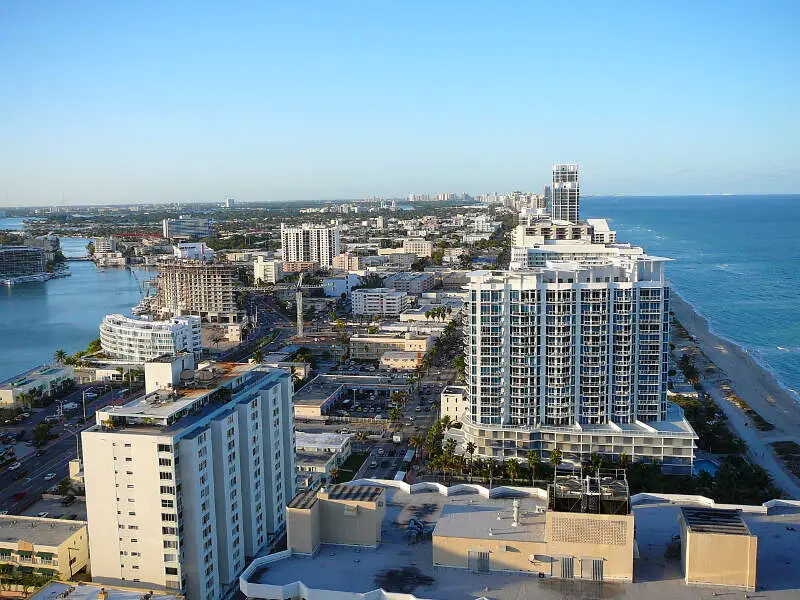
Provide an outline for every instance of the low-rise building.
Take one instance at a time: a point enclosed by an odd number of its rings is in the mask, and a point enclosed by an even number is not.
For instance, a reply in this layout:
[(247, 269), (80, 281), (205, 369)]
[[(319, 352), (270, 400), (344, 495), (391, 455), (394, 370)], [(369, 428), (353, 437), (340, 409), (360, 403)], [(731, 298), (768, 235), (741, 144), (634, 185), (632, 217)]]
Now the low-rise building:
[(62, 581), (51, 581), (28, 597), (29, 600), (141, 600), (146, 596), (148, 600), (184, 600), (184, 596), (175, 594), (154, 592), (149, 589), (145, 595), (141, 589), (137, 590), (129, 586), (113, 586), (105, 584), (88, 583), (84, 582), (69, 584)]
[(382, 354), (380, 360), (381, 367), (385, 369), (393, 369), (410, 371), (416, 369), (421, 366), (424, 353), (420, 352), (394, 351), (387, 351)]
[(330, 433), (309, 433), (298, 431), (296, 435), (296, 465), (298, 476), (299, 489), (315, 489), (330, 479), (333, 469), (338, 469), (352, 454), (351, 436), (342, 434)]
[(360, 315), (389, 316), (397, 316), (411, 305), (411, 298), (407, 293), (385, 288), (364, 288), (356, 290), (351, 293), (352, 309), (353, 314)]
[(407, 333), (400, 336), (388, 334), (354, 335), (350, 337), (350, 356), (352, 360), (380, 360), (383, 354), (388, 351), (400, 351), (416, 353), (423, 355), (429, 351), (433, 342), (431, 336)]
[(11, 279), (32, 276), (40, 274), (44, 272), (46, 267), (46, 254), (44, 249), (40, 247), (28, 246), (7, 246), (0, 245), (0, 279)]
[(213, 262), (216, 256), (215, 251), (208, 246), (203, 242), (178, 242), (173, 248), (173, 253), (174, 257), (181, 259), (200, 260)]
[(47, 397), (60, 393), (73, 385), (75, 378), (73, 366), (45, 365), (6, 380), (0, 384), (0, 407), (7, 408), (17, 406), (33, 395)]
[(440, 399), (440, 418), (447, 416), (453, 421), (460, 421), (462, 416), (467, 408), (467, 388), (460, 386), (448, 386), (441, 392)]
[(284, 273), (292, 273), (307, 272), (312, 273), (319, 270), (319, 263), (312, 261), (283, 261), (282, 269)]
[(403, 240), (403, 252), (414, 254), (418, 257), (431, 257), (434, 245), (433, 242), (417, 238), (407, 238)]
[(432, 289), (435, 285), (435, 277), (434, 273), (424, 272), (404, 272), (391, 275), (384, 280), (384, 286), (413, 295), (420, 295)]
[(361, 257), (359, 255), (349, 252), (344, 252), (334, 257), (333, 262), (333, 267), (334, 271), (357, 271), (363, 268)]
[(79, 521), (12, 515), (0, 515), (0, 565), (4, 573), (13, 572), (21, 574), (32, 574), (55, 577), (68, 581), (77, 573), (87, 567), (89, 560), (89, 545), (86, 521)]
[(323, 289), (325, 296), (337, 298), (341, 297), (342, 295), (349, 296), (353, 288), (361, 284), (362, 280), (360, 276), (354, 273), (344, 273), (329, 277), (323, 278)]
[(256, 256), (253, 264), (254, 270), (254, 282), (269, 283), (276, 284), (284, 277), (284, 262), (278, 259), (273, 259), (262, 255)]
[(164, 355), (172, 355), (182, 352), (198, 352), (202, 349), (201, 340), (201, 321), (199, 317), (193, 316), (174, 317), (164, 321), (155, 321), (145, 318), (132, 318), (117, 313), (105, 317), (100, 327), (101, 346), (106, 357), (136, 363), (142, 363)]

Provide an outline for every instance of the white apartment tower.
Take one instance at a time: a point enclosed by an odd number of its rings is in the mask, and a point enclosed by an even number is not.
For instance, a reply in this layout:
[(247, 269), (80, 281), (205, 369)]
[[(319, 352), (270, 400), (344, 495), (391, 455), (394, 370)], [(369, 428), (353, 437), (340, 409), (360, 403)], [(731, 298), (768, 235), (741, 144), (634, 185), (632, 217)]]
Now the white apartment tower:
[(202, 365), (196, 370), (190, 354), (145, 364), (147, 394), (122, 406), (110, 406), (96, 412), (96, 424), (82, 433), (82, 451), (87, 503), (92, 577), (96, 582), (173, 591), (191, 599), (214, 600), (230, 596), (237, 588), (238, 578), (248, 561), (283, 533), (285, 522), (285, 503), (294, 496), (295, 458), (291, 377), (285, 372), (251, 365), (227, 363)]
[(669, 471), (691, 472), (694, 434), (687, 422), (667, 404), (667, 365), (669, 349), (669, 285), (664, 276), (664, 259), (643, 255), (597, 257), (592, 265), (574, 261), (550, 262), (544, 267), (516, 272), (477, 271), (470, 275), (465, 315), (465, 349), (468, 408), (463, 419), (464, 442), (474, 442), (479, 456), (523, 459), (531, 448), (543, 457), (556, 447), (569, 459), (579, 463), (593, 453), (617, 456), (624, 453), (635, 460), (657, 460)]
[(552, 219), (578, 224), (579, 220), (579, 206), (580, 198), (578, 168), (578, 164), (558, 164), (553, 166), (553, 179), (551, 191)]
[(340, 229), (338, 223), (332, 226), (308, 224), (304, 224), (299, 227), (288, 227), (282, 223), (281, 228), (282, 258), (283, 262), (316, 262), (323, 268), (333, 268), (333, 258), (340, 254)]
[(201, 336), (201, 322), (199, 317), (193, 316), (174, 317), (166, 321), (154, 321), (143, 318), (133, 318), (118, 314), (106, 315), (100, 326), (100, 336), (103, 353), (109, 358), (141, 363), (166, 355), (172, 355), (182, 352), (198, 352), (202, 349)]

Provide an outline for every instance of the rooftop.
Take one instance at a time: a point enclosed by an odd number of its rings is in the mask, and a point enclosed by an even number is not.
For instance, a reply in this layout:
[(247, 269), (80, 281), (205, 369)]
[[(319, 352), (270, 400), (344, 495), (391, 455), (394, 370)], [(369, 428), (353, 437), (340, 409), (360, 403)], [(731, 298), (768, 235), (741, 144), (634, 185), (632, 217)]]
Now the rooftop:
[(321, 406), (327, 403), (343, 389), (343, 382), (332, 381), (320, 375), (313, 379), (294, 394), (294, 405), (300, 405)]
[(26, 541), (38, 546), (58, 546), (76, 532), (88, 524), (84, 521), (78, 521), (10, 515), (1, 515), (0, 520), (0, 543), (16, 543), (21, 540)]
[(695, 507), (682, 507), (681, 511), (685, 523), (692, 532), (699, 533), (739, 535), (750, 535), (750, 532), (739, 510), (728, 510), (715, 508)]
[(316, 467), (322, 470), (333, 457), (332, 453), (317, 452), (315, 453), (304, 452), (297, 450), (295, 458), (296, 466), (299, 470), (302, 467)]
[(329, 499), (354, 501), (365, 502), (375, 502), (385, 490), (382, 486), (360, 485), (336, 484), (323, 489)]
[[(83, 583), (74, 583), (69, 584), (56, 581), (51, 581), (31, 596), (29, 600), (98, 600), (101, 590), (106, 592), (108, 600), (141, 600), (144, 593), (150, 590), (143, 589), (124, 588)], [(182, 596), (157, 591), (150, 596), (150, 600), (181, 600)]]
[(531, 499), (520, 499), (520, 517), (517, 525), (513, 525), (513, 499), (480, 500), (472, 498), (461, 502), (455, 501), (444, 506), (433, 533), (435, 536), (483, 539), (491, 537), (503, 540), (526, 541), (543, 541), (545, 537), (545, 519), (543, 501)]
[(312, 433), (296, 431), (295, 444), (297, 449), (317, 449), (340, 448), (346, 444), (351, 435), (339, 434), (331, 432)]

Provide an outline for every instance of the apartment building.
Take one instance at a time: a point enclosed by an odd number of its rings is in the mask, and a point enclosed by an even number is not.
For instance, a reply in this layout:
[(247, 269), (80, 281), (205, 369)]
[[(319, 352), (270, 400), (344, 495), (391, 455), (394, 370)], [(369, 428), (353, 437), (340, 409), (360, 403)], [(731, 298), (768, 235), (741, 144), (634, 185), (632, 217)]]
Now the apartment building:
[(175, 258), (183, 259), (198, 260), (213, 262), (216, 257), (215, 251), (203, 242), (180, 242), (173, 247), (173, 254)]
[(42, 247), (26, 246), (7, 246), (0, 245), (0, 278), (11, 278), (22, 277), (39, 274), (44, 272), (46, 268), (46, 256), (45, 251)]
[(162, 317), (193, 315), (200, 316), (204, 322), (237, 323), (243, 318), (243, 312), (237, 307), (234, 290), (237, 274), (233, 265), (184, 260), (170, 259), (158, 263), (158, 290), (155, 311)]
[(411, 297), (405, 292), (384, 288), (362, 288), (351, 292), (352, 312), (357, 315), (396, 316), (411, 305)]
[(468, 408), (467, 395), (467, 389), (462, 386), (448, 386), (442, 390), (440, 397), (440, 418), (447, 416), (453, 421), (460, 421), (462, 416)]
[(107, 237), (97, 237), (92, 239), (92, 243), (94, 247), (94, 252), (97, 254), (109, 253), (117, 251), (117, 239), (112, 236)]
[(552, 216), (554, 220), (566, 221), (572, 223), (579, 223), (579, 208), (580, 200), (578, 164), (555, 164), (553, 168), (553, 178), (551, 194), (552, 210)]
[(19, 575), (32, 574), (61, 579), (66, 581), (88, 566), (89, 558), (89, 547), (86, 521), (77, 521), (15, 515), (0, 515), (0, 567), (5, 575), (14, 573)]
[(330, 226), (326, 225), (304, 224), (298, 227), (289, 227), (282, 223), (281, 228), (282, 258), (283, 262), (315, 262), (325, 268), (333, 268), (334, 257), (340, 254), (340, 228), (338, 223)]
[(210, 600), (226, 597), (237, 589), (238, 579), (247, 562), (281, 536), (285, 525), (285, 504), (294, 494), (295, 474), (292, 383), (289, 373), (247, 364), (206, 362), (195, 367), (193, 356), (186, 354), (145, 363), (146, 394), (123, 405), (109, 406), (96, 412), (96, 424), (82, 433), (82, 451), (87, 504), (92, 578), (96, 582), (175, 591), (188, 598)]
[(420, 295), (432, 289), (435, 285), (435, 277), (434, 273), (422, 272), (405, 272), (393, 274), (384, 280), (384, 287), (393, 289), (413, 295)]
[(212, 237), (215, 233), (212, 221), (204, 218), (193, 218), (180, 215), (178, 219), (164, 219), (162, 223), (162, 234), (165, 239), (200, 239)]
[(272, 259), (263, 255), (255, 256), (254, 264), (254, 279), (256, 283), (261, 282), (274, 284), (284, 278), (283, 261), (276, 259)]
[(615, 455), (625, 453), (638, 459), (660, 461), (668, 471), (691, 472), (695, 434), (678, 410), (667, 410), (667, 366), (669, 347), (669, 285), (664, 274), (664, 259), (647, 256), (609, 258), (604, 264), (556, 263), (544, 268), (518, 272), (473, 272), (470, 277), (465, 315), (465, 354), (469, 409), (463, 420), (463, 439), (477, 444), (479, 456), (524, 458), (530, 448), (546, 454), (557, 447), (577, 462), (592, 452)]
[(600, 244), (592, 243), (587, 240), (551, 240), (529, 247), (511, 246), (510, 270), (539, 268), (545, 266), (550, 262), (576, 262), (582, 264), (605, 264), (607, 261), (622, 257), (636, 258), (645, 256), (645, 252), (642, 248), (628, 244)]
[(130, 318), (117, 313), (105, 317), (100, 327), (100, 336), (103, 353), (109, 358), (138, 363), (142, 363), (164, 355), (172, 355), (182, 352), (194, 353), (202, 350), (201, 337), (201, 322), (199, 317), (193, 316), (174, 317), (165, 321), (154, 321), (144, 318)]
[(402, 248), (403, 252), (414, 254), (418, 257), (431, 257), (434, 247), (433, 242), (418, 238), (404, 238)]
[(434, 340), (431, 336), (406, 333), (402, 335), (384, 334), (361, 335), (357, 334), (350, 337), (350, 357), (354, 360), (380, 360), (384, 353), (390, 351), (398, 351), (418, 353), (422, 357), (432, 346)]
[(357, 271), (363, 268), (361, 257), (355, 253), (345, 252), (334, 257), (333, 262), (333, 269), (336, 271)]
[(512, 235), (512, 246), (525, 247), (530, 247), (541, 244), (551, 240), (591, 241), (591, 227), (586, 223), (570, 223), (562, 221), (556, 221), (548, 217), (537, 217), (526, 219), (514, 228)]

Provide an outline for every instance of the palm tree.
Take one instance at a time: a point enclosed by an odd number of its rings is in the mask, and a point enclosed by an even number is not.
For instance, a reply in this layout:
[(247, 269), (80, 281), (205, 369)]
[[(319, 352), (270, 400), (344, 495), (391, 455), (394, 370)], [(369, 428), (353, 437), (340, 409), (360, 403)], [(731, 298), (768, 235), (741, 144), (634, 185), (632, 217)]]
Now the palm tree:
[(63, 365), (68, 355), (67, 354), (63, 349), (59, 349), (54, 353), (54, 358), (57, 364), (62, 365)]
[(535, 484), (535, 476), (536, 466), (539, 462), (539, 456), (537, 452), (533, 450), (529, 450), (527, 454), (527, 459), (528, 465), (531, 471), (531, 485), (534, 486)]
[(596, 475), (599, 473), (603, 460), (601, 456), (597, 453), (593, 453), (590, 458), (590, 467), (592, 472)]
[(264, 352), (260, 349), (259, 349), (254, 352), (253, 357), (253, 358), (256, 363), (260, 363), (263, 362), (264, 358)]
[(515, 483), (516, 478), (519, 472), (519, 464), (516, 458), (512, 458), (506, 462), (506, 469), (509, 475), (512, 480), (512, 484)]
[(469, 470), (470, 482), (472, 478), (473, 459), (476, 448), (475, 444), (470, 440), (466, 445), (466, 453), (470, 456)]
[(619, 458), (619, 465), (621, 469), (627, 470), (627, 469), (630, 464), (630, 457), (626, 453), (622, 453)]
[(450, 416), (448, 415), (444, 415), (440, 420), (441, 427), (445, 430), (448, 430), (452, 425), (452, 420)]
[(549, 459), (554, 468), (557, 469), (559, 465), (563, 462), (562, 459), (562, 453), (560, 449), (556, 448), (551, 451)]
[(399, 407), (392, 407), (389, 412), (389, 418), (393, 423), (397, 424), (403, 420), (403, 414)]
[(338, 478), (340, 474), (340, 469), (336, 468), (332, 468), (329, 473), (329, 477), (332, 482), (335, 482)]
[(417, 454), (419, 454), (423, 447), (425, 442), (424, 438), (421, 435), (417, 434), (413, 436), (409, 441), (409, 445), (414, 448)]

